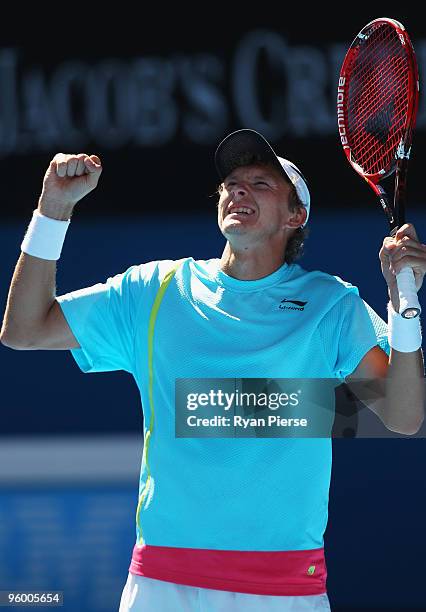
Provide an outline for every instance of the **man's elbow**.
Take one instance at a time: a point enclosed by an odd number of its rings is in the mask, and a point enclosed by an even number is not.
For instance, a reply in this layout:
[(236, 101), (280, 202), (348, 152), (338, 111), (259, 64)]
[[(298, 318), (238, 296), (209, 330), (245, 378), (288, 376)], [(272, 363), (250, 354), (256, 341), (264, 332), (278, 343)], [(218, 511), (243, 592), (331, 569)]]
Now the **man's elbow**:
[(424, 415), (422, 415), (421, 419), (418, 421), (417, 422), (412, 430), (413, 431), (408, 432), (408, 435), (414, 435), (418, 433), (421, 429), (423, 425), (424, 421)]
[(408, 423), (397, 425), (386, 423), (387, 429), (395, 433), (402, 434), (410, 436), (414, 435), (418, 433), (422, 427), (424, 420), (424, 416), (422, 416), (420, 420), (418, 420)]
[(25, 338), (8, 333), (3, 330), (0, 334), (0, 342), (5, 346), (12, 349), (17, 350), (27, 350), (32, 349), (34, 345), (30, 341), (28, 338)]

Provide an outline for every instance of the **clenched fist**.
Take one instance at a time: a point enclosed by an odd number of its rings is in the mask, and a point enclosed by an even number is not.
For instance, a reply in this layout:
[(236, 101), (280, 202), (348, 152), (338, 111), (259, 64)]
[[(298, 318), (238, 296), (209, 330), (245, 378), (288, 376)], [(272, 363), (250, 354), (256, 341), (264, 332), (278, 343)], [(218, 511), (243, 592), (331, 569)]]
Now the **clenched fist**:
[(75, 204), (96, 187), (102, 171), (101, 161), (96, 155), (78, 154), (60, 154), (55, 155), (50, 163), (43, 180), (43, 187), (38, 206), (39, 211), (46, 216), (62, 220), (70, 219)]

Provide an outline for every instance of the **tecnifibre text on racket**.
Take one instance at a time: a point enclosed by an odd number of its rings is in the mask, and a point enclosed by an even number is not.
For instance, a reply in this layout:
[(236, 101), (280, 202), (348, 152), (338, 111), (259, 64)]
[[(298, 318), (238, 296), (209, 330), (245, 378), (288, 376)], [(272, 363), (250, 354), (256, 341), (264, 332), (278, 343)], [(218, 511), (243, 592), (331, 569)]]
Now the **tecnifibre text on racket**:
[[(404, 26), (391, 18), (378, 18), (370, 22), (359, 32), (346, 53), (339, 76), (337, 102), (338, 128), (343, 149), (350, 164), (374, 191), (389, 221), (390, 232), (393, 237), (398, 228), (405, 223), (406, 180), (408, 163), (417, 111), (419, 87), (417, 64), (413, 47)], [(413, 271), (410, 267), (405, 267), (397, 276), (401, 315), (406, 318), (418, 316), (421, 311), (417, 296)], [(394, 200), (392, 205), (380, 181), (395, 172)]]

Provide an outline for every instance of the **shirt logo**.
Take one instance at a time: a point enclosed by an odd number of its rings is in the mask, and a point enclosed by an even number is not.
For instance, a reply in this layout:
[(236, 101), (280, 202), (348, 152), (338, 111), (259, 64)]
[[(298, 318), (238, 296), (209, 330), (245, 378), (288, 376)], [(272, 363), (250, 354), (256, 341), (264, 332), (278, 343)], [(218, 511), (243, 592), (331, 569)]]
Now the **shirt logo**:
[[(304, 307), (309, 302), (305, 301), (293, 300), (283, 299), (278, 307), (283, 310), (289, 310), (304, 311)], [(286, 305), (289, 304), (291, 305)]]

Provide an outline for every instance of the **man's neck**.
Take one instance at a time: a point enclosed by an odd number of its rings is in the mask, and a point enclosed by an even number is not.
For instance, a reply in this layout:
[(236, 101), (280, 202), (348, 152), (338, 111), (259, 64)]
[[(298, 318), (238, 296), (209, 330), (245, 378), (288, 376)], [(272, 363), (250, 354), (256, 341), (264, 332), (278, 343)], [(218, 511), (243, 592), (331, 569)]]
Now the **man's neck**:
[(283, 253), (278, 256), (270, 252), (246, 251), (248, 250), (238, 251), (233, 250), (228, 242), (227, 242), (220, 261), (220, 269), (229, 276), (241, 280), (255, 280), (266, 277), (280, 268), (284, 263)]

